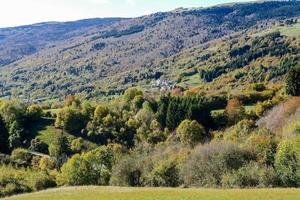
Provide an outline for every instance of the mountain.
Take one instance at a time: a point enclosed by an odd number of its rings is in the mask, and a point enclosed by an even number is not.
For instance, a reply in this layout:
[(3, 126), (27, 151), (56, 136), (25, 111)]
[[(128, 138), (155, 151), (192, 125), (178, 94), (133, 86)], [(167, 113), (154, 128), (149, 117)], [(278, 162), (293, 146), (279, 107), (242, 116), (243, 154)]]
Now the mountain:
[(4, 28), (0, 29), (0, 66), (6, 65), (24, 57), (36, 53), (42, 49), (51, 47), (54, 43), (59, 41), (66, 40), (75, 36), (84, 34), (87, 29), (92, 26), (102, 26), (118, 21), (122, 20), (122, 18), (110, 18), (100, 19), (94, 18), (96, 19), (89, 19), (70, 22), (49, 22), (17, 27), (9, 28)]
[[(1, 63), (0, 74), (3, 95), (22, 95), (26, 97), (37, 98), (49, 96), (51, 98), (80, 93), (92, 97), (102, 95), (120, 93), (130, 86), (139, 86), (150, 89), (152, 80), (165, 80), (171, 85), (175, 84), (186, 87), (197, 87), (201, 90), (218, 90), (228, 86), (221, 83), (226, 79), (226, 75), (231, 77), (238, 77), (241, 84), (230, 85), (237, 88), (244, 84), (254, 80), (256, 71), (249, 78), (248, 74), (258, 66), (254, 64), (260, 59), (260, 64), (271, 58), (275, 58), (273, 76), (265, 80), (279, 80), (284, 73), (280, 72), (280, 60), (290, 56), (294, 63), (298, 60), (299, 48), (292, 40), (298, 41), (297, 29), (298, 25), (297, 19), (300, 15), (300, 2), (296, 1), (280, 2), (269, 2), (248, 3), (223, 5), (206, 8), (178, 9), (170, 12), (158, 13), (131, 19), (104, 19), (86, 20), (70, 23), (48, 23), (0, 30), (1, 39), (0, 46)], [(284, 34), (264, 35), (279, 29), (283, 31), (287, 28), (296, 29), (294, 35)], [(259, 69), (263, 71), (267, 73), (268, 69)], [(262, 52), (256, 56), (255, 51)], [(282, 53), (273, 53), (278, 51)]]

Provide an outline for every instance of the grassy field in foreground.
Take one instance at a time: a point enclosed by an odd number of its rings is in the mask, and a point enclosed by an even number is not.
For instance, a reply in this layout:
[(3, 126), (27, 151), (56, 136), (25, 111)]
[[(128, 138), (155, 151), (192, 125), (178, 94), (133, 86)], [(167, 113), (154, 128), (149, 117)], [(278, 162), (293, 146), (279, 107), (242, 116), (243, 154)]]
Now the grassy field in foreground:
[(22, 195), (6, 198), (8, 200), (296, 200), (300, 199), (300, 189), (246, 189), (242, 190), (238, 189), (227, 190), (215, 189), (186, 189), (176, 188), (172, 189), (168, 188), (129, 188), (107, 187), (71, 187), (67, 188), (54, 189), (30, 194)]

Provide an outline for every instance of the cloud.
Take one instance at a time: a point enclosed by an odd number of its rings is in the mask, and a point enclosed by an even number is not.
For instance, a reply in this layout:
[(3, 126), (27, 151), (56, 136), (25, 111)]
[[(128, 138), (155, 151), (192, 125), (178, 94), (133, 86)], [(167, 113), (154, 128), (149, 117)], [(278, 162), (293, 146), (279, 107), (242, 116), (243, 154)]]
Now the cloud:
[(130, 5), (131, 6), (135, 6), (136, 4), (135, 0), (126, 0), (126, 3)]
[(109, 0), (87, 0), (91, 3), (101, 5), (110, 3), (109, 2)]

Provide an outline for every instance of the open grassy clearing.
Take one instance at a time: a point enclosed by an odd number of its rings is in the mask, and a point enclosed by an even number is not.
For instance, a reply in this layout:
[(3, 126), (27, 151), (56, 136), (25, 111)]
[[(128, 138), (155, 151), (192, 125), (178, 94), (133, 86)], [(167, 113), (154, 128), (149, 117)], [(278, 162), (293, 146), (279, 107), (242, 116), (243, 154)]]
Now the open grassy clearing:
[(261, 36), (272, 32), (279, 31), (280, 31), (281, 34), (290, 37), (295, 37), (300, 35), (300, 23), (298, 23), (291, 25), (287, 25), (281, 26), (277, 25), (271, 28), (253, 35), (254, 36)]
[[(54, 142), (55, 139), (59, 137), (58, 136), (62, 134), (62, 130), (55, 128), (54, 123), (54, 119), (46, 119), (44, 118), (35, 123), (31, 128), (29, 132), (31, 133), (31, 137), (34, 138), (36, 137), (45, 143), (49, 145)], [(67, 138), (70, 143), (75, 139), (78, 138), (75, 136), (70, 134), (66, 131), (63, 131), (63, 135), (67, 137)], [(91, 149), (98, 147), (97, 146), (97, 145), (92, 142), (88, 141), (89, 140), (84, 140), (84, 144)]]
[(109, 200), (179, 200), (199, 200), (197, 199), (206, 200), (258, 200), (262, 199), (267, 200), (297, 200), (300, 196), (300, 189), (243, 189), (245, 190), (237, 189), (228, 190), (214, 189), (202, 189), (160, 188), (130, 188), (108, 187), (72, 187), (66, 188), (54, 189), (35, 193), (16, 196), (4, 199), (11, 200)]

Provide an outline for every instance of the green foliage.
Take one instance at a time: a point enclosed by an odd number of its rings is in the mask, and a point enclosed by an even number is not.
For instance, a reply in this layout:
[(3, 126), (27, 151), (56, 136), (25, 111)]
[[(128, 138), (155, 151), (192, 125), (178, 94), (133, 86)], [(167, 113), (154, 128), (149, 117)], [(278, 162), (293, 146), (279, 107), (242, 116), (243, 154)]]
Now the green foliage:
[(287, 73), (286, 78), (286, 90), (287, 94), (294, 96), (300, 96), (300, 65), (297, 65), (299, 66), (293, 68)]
[(277, 183), (277, 179), (276, 174), (273, 168), (269, 167), (261, 166), (257, 163), (255, 162), (251, 162), (240, 168), (239, 169), (227, 174), (224, 174), (222, 177), (221, 183), (223, 187), (232, 188), (241, 188), (258, 187), (262, 187), (262, 188), (275, 186)]
[(79, 153), (85, 151), (86, 149), (84, 142), (84, 141), (81, 137), (79, 138), (74, 139), (71, 143), (71, 150), (76, 153)]
[(153, 170), (149, 176), (150, 176), (150, 180), (147, 181), (149, 181), (151, 186), (158, 187), (177, 187), (179, 186), (181, 182), (179, 174), (180, 170), (177, 163), (173, 161), (168, 161), (170, 160), (163, 162), (162, 162), (157, 165)]
[(81, 131), (81, 130), (85, 128), (86, 124), (86, 116), (84, 116), (81, 112), (77, 110), (72, 108), (66, 107), (58, 113), (57, 119), (55, 123), (57, 127), (58, 127), (62, 128), (71, 133), (75, 134), (79, 134)]
[(205, 130), (203, 126), (198, 123), (198, 122), (194, 120), (193, 121), (187, 120), (185, 120), (181, 122), (176, 131), (179, 136), (182, 143), (188, 145), (192, 145), (192, 146), (200, 142), (204, 143), (207, 139), (208, 137)]
[(246, 141), (250, 148), (252, 148), (254, 153), (256, 153), (257, 159), (256, 159), (259, 164), (270, 166), (274, 166), (274, 161), (276, 152), (277, 144), (276, 140), (273, 134), (269, 133), (271, 132), (264, 130), (259, 130), (257, 134), (252, 134)]
[(18, 148), (13, 150), (10, 158), (11, 161), (18, 166), (24, 166), (26, 167), (30, 165), (31, 163), (32, 155), (25, 149)]
[(70, 146), (68, 141), (66, 137), (62, 135), (59, 135), (58, 137), (53, 140), (53, 141), (49, 146), (49, 155), (57, 160), (57, 164), (60, 165), (61, 165), (65, 158), (70, 152)]
[(143, 167), (142, 162), (140, 157), (134, 156), (124, 156), (114, 167), (112, 177), (110, 181), (111, 185), (122, 186), (130, 186), (132, 187), (143, 186), (143, 177), (142, 179)]
[(143, 148), (141, 152), (133, 152), (129, 155), (124, 156), (114, 167), (112, 177), (110, 181), (111, 185), (124, 186), (131, 186), (138, 187), (142, 186), (161, 187), (174, 187), (178, 186), (182, 183), (182, 179), (180, 175), (181, 166), (187, 155), (187, 151), (179, 146), (163, 145), (154, 149), (152, 149), (149, 153), (145, 153), (150, 149)]
[(215, 187), (221, 185), (222, 176), (229, 171), (237, 170), (255, 158), (255, 157), (251, 151), (240, 147), (233, 143), (212, 143), (204, 145), (201, 145), (195, 148), (184, 165), (182, 173), (183, 179), (185, 184), (189, 186), (210, 187)]
[(5, 124), (3, 120), (2, 119), (1, 114), (0, 117), (0, 152), (3, 153), (7, 153), (8, 151), (8, 132), (5, 126)]
[(34, 105), (36, 104), (32, 105), (28, 107), (27, 106), (26, 113), (26, 114), (30, 121), (32, 122), (36, 121), (40, 119), (43, 113), (43, 112), (42, 108), (38, 105)]
[(13, 148), (21, 147), (22, 145), (22, 140), (24, 132), (24, 130), (21, 125), (18, 121), (14, 121), (11, 125), (9, 129), (9, 136), (8, 141), (9, 139), (9, 145), (10, 149), (15, 149)]
[(111, 171), (114, 158), (113, 152), (108, 148), (103, 146), (96, 149), (90, 152), (85, 153), (81, 154), (76, 154), (69, 159), (61, 168), (61, 173), (59, 177), (59, 183), (62, 185), (107, 185), (109, 181)]
[(251, 120), (247, 120), (247, 119), (239, 122), (235, 125), (229, 128), (223, 132), (223, 138), (226, 140), (236, 141), (246, 139), (244, 138), (251, 134), (255, 127), (255, 122)]
[(11, 166), (1, 165), (0, 168), (0, 186), (1, 188), (0, 193), (0, 197), (27, 192), (41, 190), (56, 186), (56, 184), (52, 177), (51, 177), (45, 173), (28, 169), (18, 168), (18, 169)]
[(290, 187), (293, 186), (299, 186), (300, 182), (299, 171), (299, 166), (297, 156), (295, 150), (294, 152), (293, 143), (290, 141), (282, 141), (279, 146), (275, 157), (275, 168), (278, 175), (278, 178), (282, 186)]
[(38, 152), (46, 154), (48, 153), (48, 145), (44, 142), (39, 139), (40, 138), (36, 138), (32, 140), (31, 139), (31, 143), (29, 149), (31, 151), (33, 151)]

